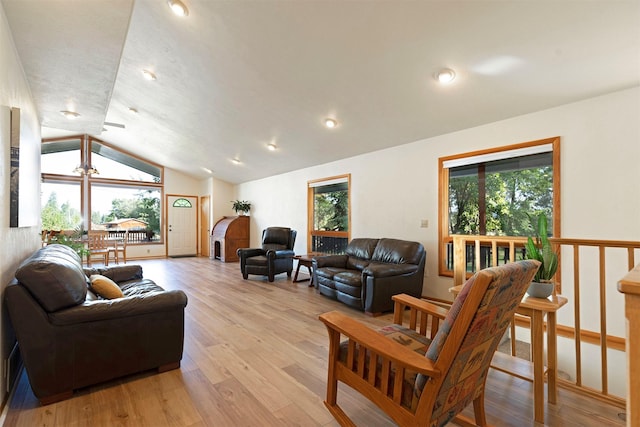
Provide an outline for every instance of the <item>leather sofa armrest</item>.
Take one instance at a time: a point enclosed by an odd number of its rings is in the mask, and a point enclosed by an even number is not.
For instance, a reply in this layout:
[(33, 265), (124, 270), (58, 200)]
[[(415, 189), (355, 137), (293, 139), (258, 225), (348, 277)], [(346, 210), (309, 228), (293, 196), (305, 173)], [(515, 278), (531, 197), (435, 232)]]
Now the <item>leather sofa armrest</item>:
[(318, 268), (327, 267), (331, 267), (346, 268), (348, 257), (347, 255), (329, 255), (325, 256), (313, 257), (313, 264), (314, 270)]
[(237, 256), (247, 258), (250, 257), (264, 255), (266, 254), (264, 250), (261, 248), (241, 248), (237, 249)]
[(290, 250), (286, 249), (288, 250), (278, 250), (276, 251), (272, 250), (268, 250), (266, 254), (267, 258), (272, 259), (277, 259), (292, 258), (295, 254), (294, 250)]
[(143, 278), (143, 270), (140, 265), (131, 264), (119, 265), (100, 268), (84, 268), (85, 274), (89, 277), (95, 274), (99, 274), (109, 278), (115, 282), (120, 283), (135, 280), (139, 280)]
[(139, 295), (129, 297), (110, 300), (104, 300), (88, 301), (80, 305), (53, 313), (49, 313), (49, 319), (52, 325), (65, 326), (83, 323), (136, 316), (145, 314), (182, 309), (187, 305), (187, 296), (182, 290), (172, 290), (172, 291), (156, 292), (151, 292)]
[(415, 273), (418, 269), (418, 265), (412, 264), (403, 264), (381, 263), (370, 263), (363, 271), (363, 276), (372, 276), (378, 278), (385, 277), (398, 276), (402, 275)]

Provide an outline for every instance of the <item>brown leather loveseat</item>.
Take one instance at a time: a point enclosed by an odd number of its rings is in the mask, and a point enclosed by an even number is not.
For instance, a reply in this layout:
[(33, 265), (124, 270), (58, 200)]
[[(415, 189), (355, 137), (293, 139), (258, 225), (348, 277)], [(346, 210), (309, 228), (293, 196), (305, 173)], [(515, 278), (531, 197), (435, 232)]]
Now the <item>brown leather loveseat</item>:
[(314, 281), (320, 294), (334, 298), (348, 305), (374, 315), (393, 310), (392, 295), (404, 293), (419, 298), (422, 294), (426, 253), (423, 245), (418, 242), (384, 238), (380, 239), (364, 238), (355, 238), (348, 245), (344, 255), (332, 255), (313, 258), (313, 271)]
[[(73, 390), (134, 373), (154, 369), (161, 372), (179, 367), (183, 350), (184, 328), (184, 310), (187, 303), (187, 296), (180, 290), (166, 291), (150, 280), (143, 279), (141, 266), (127, 265), (103, 268), (83, 269), (79, 256), (69, 247), (61, 245), (50, 245), (40, 249), (20, 265), (13, 280), (5, 290), (5, 302), (33, 392), (43, 405), (71, 397)], [(98, 288), (98, 279), (111, 285), (110, 291), (121, 292), (122, 297), (104, 299), (92, 291)], [(101, 286), (99, 292), (114, 297), (105, 290)]]

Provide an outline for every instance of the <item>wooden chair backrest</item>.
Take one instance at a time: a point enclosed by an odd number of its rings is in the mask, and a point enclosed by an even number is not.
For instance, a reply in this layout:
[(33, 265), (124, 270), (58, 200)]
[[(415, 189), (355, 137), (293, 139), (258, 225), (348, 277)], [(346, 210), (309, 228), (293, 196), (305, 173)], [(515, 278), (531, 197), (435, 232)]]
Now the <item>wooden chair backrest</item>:
[(419, 375), (414, 392), (421, 396), (416, 411), (417, 419), (430, 419), (429, 425), (443, 425), (461, 411), (483, 392), (485, 379), (492, 359), (501, 339), (538, 268), (540, 263), (531, 259), (482, 270), (469, 279), (456, 299), (433, 340), (426, 355), (444, 375), (430, 381), (426, 377)]
[(89, 231), (87, 235), (87, 246), (90, 251), (100, 250), (104, 250), (108, 248), (108, 231), (95, 230), (93, 231)]

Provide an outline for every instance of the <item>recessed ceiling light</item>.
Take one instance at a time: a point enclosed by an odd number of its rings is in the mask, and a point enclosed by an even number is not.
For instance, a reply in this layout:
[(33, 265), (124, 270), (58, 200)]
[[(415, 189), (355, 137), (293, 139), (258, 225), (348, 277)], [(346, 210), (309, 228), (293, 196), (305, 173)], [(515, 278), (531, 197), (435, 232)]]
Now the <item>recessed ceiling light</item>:
[(213, 172), (212, 170), (205, 167), (201, 167), (202, 170), (209, 174), (212, 174)]
[(74, 119), (80, 116), (80, 114), (76, 112), (65, 110), (60, 111), (60, 113), (64, 115), (67, 119)]
[(156, 75), (152, 72), (148, 70), (144, 69), (145, 70), (142, 70), (143, 77), (147, 80), (152, 81), (156, 80)]
[(169, 6), (175, 15), (182, 17), (188, 16), (189, 12), (188, 9), (184, 3), (179, 0), (168, 0), (167, 2)]
[(273, 151), (275, 151), (277, 148), (276, 144), (272, 142), (272, 143), (267, 144), (267, 146), (268, 150)]
[(137, 109), (133, 107), (129, 107), (128, 110), (129, 112), (133, 114), (137, 114), (138, 112), (138, 110)]
[(238, 165), (242, 162), (237, 158), (235, 158), (231, 160), (232, 162), (233, 163), (237, 165)]
[(337, 127), (338, 124), (336, 120), (331, 118), (326, 118), (324, 121), (324, 125), (328, 128), (333, 128)]
[(450, 83), (455, 79), (456, 75), (456, 73), (451, 69), (446, 68), (441, 70), (436, 74), (436, 79), (442, 84), (446, 84)]

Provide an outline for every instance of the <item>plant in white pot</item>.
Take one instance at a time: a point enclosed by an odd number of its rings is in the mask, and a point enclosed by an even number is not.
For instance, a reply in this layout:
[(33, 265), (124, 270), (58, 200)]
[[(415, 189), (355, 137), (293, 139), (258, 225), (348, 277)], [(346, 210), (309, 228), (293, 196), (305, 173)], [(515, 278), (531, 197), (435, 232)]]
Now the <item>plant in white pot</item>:
[(549, 240), (547, 233), (547, 219), (545, 214), (540, 214), (536, 220), (530, 216), (529, 217), (534, 232), (535, 242), (533, 237), (529, 236), (525, 247), (526, 251), (526, 258), (540, 261), (541, 265), (527, 291), (530, 296), (541, 298), (546, 298), (552, 294), (554, 289), (555, 284), (552, 280), (558, 268), (558, 256)]
[(240, 215), (244, 215), (249, 212), (251, 208), (251, 204), (247, 201), (235, 200), (236, 201), (232, 201), (232, 207), (236, 213)]

